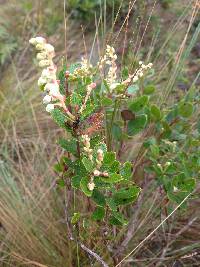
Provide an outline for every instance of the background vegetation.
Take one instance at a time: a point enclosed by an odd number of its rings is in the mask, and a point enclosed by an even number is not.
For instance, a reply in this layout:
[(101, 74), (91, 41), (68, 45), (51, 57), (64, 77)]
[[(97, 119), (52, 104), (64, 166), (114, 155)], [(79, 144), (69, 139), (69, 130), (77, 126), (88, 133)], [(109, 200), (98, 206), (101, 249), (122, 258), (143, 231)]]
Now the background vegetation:
[[(199, 72), (200, 54), (199, 31), (199, 1), (182, 0), (138, 1), (106, 1), (78, 0), (67, 1), (66, 5), (61, 1), (34, 1), (0, 0), (0, 141), (0, 262), (0, 266), (46, 266), (50, 267), (79, 266), (99, 266), (85, 253), (68, 240), (65, 218), (66, 193), (55, 185), (57, 178), (52, 167), (63, 152), (55, 145), (57, 138), (63, 134), (44, 111), (41, 101), (41, 94), (37, 88), (38, 71), (35, 63), (32, 59), (32, 51), (28, 42), (31, 36), (44, 35), (56, 48), (56, 62), (61, 66), (66, 54), (68, 63), (79, 60), (85, 53), (95, 62), (107, 43), (114, 46), (119, 56), (120, 67), (134, 69), (136, 61), (154, 62), (155, 72), (150, 81), (157, 91), (155, 102), (170, 107), (192, 90), (198, 93), (200, 87)], [(100, 229), (95, 225), (84, 225), (88, 248), (93, 248), (110, 266), (114, 266), (133, 249), (135, 251), (120, 266), (199, 266), (200, 261), (199, 250), (200, 245), (199, 236), (199, 186), (197, 178), (196, 194), (187, 203), (187, 208), (178, 210), (145, 242), (139, 245), (167, 215), (169, 206), (162, 188), (157, 186), (155, 179), (147, 179), (143, 171), (141, 146), (146, 136), (137, 136), (130, 144), (131, 150), (129, 154), (124, 153), (122, 158), (131, 160), (136, 165), (135, 180), (143, 189), (138, 201), (126, 211), (131, 221), (127, 227), (112, 230), (112, 235), (108, 235), (106, 229)], [(77, 199), (78, 208), (87, 212), (85, 203), (81, 199)], [(191, 119), (192, 125), (196, 126), (199, 116), (199, 109)], [(174, 209), (177, 204), (173, 202), (169, 208)], [(109, 257), (117, 252), (117, 257)], [(196, 173), (198, 179), (198, 169)]]

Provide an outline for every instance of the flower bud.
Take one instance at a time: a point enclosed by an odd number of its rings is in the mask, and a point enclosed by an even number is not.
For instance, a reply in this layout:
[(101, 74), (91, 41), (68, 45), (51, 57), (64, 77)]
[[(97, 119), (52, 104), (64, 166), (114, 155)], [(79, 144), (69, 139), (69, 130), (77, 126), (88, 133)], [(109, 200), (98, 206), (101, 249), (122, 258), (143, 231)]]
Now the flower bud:
[(165, 163), (166, 168), (167, 167), (171, 165), (171, 161), (170, 163), (169, 161)]
[(44, 49), (49, 53), (53, 53), (54, 51), (54, 47), (50, 44), (45, 44)]
[(48, 104), (46, 107), (46, 111), (50, 113), (54, 110), (54, 104)]
[(29, 41), (30, 44), (35, 45), (37, 44), (36, 38), (31, 38)]
[(46, 84), (47, 83), (46, 79), (45, 79), (42, 77), (41, 76), (38, 80), (38, 86), (42, 86)]
[(95, 186), (94, 182), (89, 182), (91, 183), (87, 183), (89, 184), (87, 185), (89, 190), (92, 191), (93, 191)]
[(56, 94), (54, 95), (60, 94), (59, 91), (59, 87), (57, 83), (47, 83), (44, 88), (45, 91), (50, 92), (50, 94), (53, 94), (51, 95)]
[(95, 177), (96, 176), (99, 176), (100, 175), (100, 171), (96, 170), (95, 169), (93, 173)]
[(40, 43), (36, 44), (36, 50), (44, 50), (44, 44), (43, 43)]
[(66, 71), (65, 74), (65, 78), (68, 78), (70, 76), (70, 72), (68, 71)]
[(41, 60), (38, 65), (40, 66), (38, 67), (43, 67), (50, 66), (52, 62), (49, 60)]
[(97, 160), (101, 162), (102, 160), (103, 162), (103, 150), (102, 149), (98, 149), (97, 152)]
[(138, 80), (138, 76), (134, 76), (132, 80), (133, 82), (137, 82)]
[(38, 44), (42, 44), (46, 43), (46, 39), (42, 37), (36, 37), (35, 39)]
[(43, 104), (49, 104), (51, 102), (52, 98), (50, 95), (46, 95), (43, 99)]
[(42, 53), (38, 53), (36, 57), (38, 61), (39, 60), (40, 62), (40, 60), (44, 60), (47, 59), (47, 54), (44, 52), (40, 52)]

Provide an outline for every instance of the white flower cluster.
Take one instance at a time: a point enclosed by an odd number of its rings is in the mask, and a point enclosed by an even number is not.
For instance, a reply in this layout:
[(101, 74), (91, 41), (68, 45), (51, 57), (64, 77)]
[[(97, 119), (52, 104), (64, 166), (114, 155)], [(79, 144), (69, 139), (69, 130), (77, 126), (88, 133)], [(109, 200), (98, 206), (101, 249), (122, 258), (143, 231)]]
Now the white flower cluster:
[(104, 65), (108, 65), (109, 67), (106, 79), (106, 81), (109, 86), (111, 91), (119, 84), (117, 82), (116, 84), (117, 74), (117, 66), (116, 62), (117, 56), (114, 48), (108, 45), (106, 47), (106, 51), (105, 55), (101, 58), (97, 65), (98, 65), (99, 69), (102, 70)]
[(142, 78), (144, 75), (145, 71), (152, 68), (153, 64), (151, 63), (150, 63), (147, 65), (146, 65), (141, 61), (139, 61), (140, 68), (137, 69), (132, 80), (134, 82), (136, 82), (140, 79), (138, 78)]
[(93, 151), (90, 147), (90, 137), (87, 135), (82, 135), (82, 142), (84, 146), (83, 149), (87, 155), (90, 160), (93, 161), (93, 157), (92, 155)]
[(55, 57), (54, 47), (51, 45), (47, 43), (46, 44), (46, 39), (42, 37), (41, 37), (30, 38), (29, 43), (30, 43), (35, 46), (36, 50), (40, 51), (39, 52), (37, 55), (37, 58), (39, 62), (39, 66), (43, 68), (43, 67), (52, 66), (53, 64), (53, 60), (52, 62), (54, 55)]
[(82, 56), (81, 63), (80, 61), (81, 66), (75, 69), (74, 72), (69, 74), (69, 79), (71, 80), (75, 80), (80, 77), (83, 78), (91, 75), (92, 64), (90, 64), (87, 58), (83, 57)]
[(75, 119), (73, 115), (70, 113), (65, 104), (65, 96), (62, 95), (59, 90), (59, 82), (56, 78), (56, 73), (57, 69), (53, 62), (53, 57), (55, 56), (54, 47), (50, 44), (47, 43), (45, 38), (41, 37), (34, 37), (36, 38), (32, 38), (28, 41), (35, 46), (36, 50), (38, 50), (37, 58), (39, 62), (39, 66), (43, 68), (44, 68), (42, 72), (41, 76), (38, 80), (38, 86), (43, 86), (44, 90), (47, 94), (46, 95), (43, 99), (43, 103), (47, 105), (45, 111), (50, 112), (55, 108), (53, 107), (58, 106), (62, 107), (69, 117), (73, 120)]
[(121, 83), (126, 85), (132, 82), (134, 83), (138, 81), (138, 80), (144, 76), (145, 72), (152, 68), (153, 64), (151, 63), (150, 63), (146, 65), (141, 61), (139, 61), (140, 68), (139, 66), (138, 70), (137, 68), (134, 74), (130, 75), (129, 76), (126, 80)]
[[(100, 167), (102, 166), (103, 158), (104, 158), (103, 151), (102, 149), (98, 149), (97, 152), (96, 164), (96, 168), (93, 172), (93, 174), (90, 179), (90, 182), (88, 184), (88, 189), (91, 191), (93, 191), (95, 187), (94, 178), (95, 176), (99, 176), (108, 177), (108, 173), (107, 172), (103, 172), (99, 171)], [(93, 155), (93, 151), (90, 147), (90, 137), (87, 135), (82, 135), (82, 142), (84, 146), (83, 149), (86, 154), (90, 160), (94, 163)]]

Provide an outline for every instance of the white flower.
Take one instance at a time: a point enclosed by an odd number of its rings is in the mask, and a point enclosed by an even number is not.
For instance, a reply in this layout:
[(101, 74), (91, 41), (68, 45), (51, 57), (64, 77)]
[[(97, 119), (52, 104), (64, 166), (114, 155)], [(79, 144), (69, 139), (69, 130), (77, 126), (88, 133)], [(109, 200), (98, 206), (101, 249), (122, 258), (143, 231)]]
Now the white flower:
[(36, 44), (35, 48), (36, 46), (36, 50), (40, 50), (40, 51), (44, 50), (44, 44), (40, 43), (38, 44)]
[(41, 77), (46, 78), (48, 77), (49, 73), (48, 68), (47, 70), (46, 68), (42, 70), (42, 72)]
[(47, 79), (45, 80), (49, 82), (56, 80), (56, 68), (53, 72), (53, 70), (48, 70), (51, 68), (46, 68), (48, 69), (44, 69), (42, 72), (41, 76), (43, 79)]
[(29, 41), (30, 44), (35, 45), (37, 44), (36, 38), (31, 38)]
[(38, 86), (42, 86), (46, 84), (47, 83), (46, 79), (45, 79), (42, 77), (41, 76), (38, 80)]
[(93, 191), (95, 186), (94, 182), (90, 182), (89, 184), (88, 182), (88, 189), (91, 191)]
[(141, 71), (138, 73), (139, 77), (143, 77), (144, 73)]
[(36, 37), (35, 39), (38, 44), (42, 44), (46, 43), (46, 39), (42, 37)]
[(171, 161), (170, 163), (169, 161), (165, 163), (166, 168), (167, 167), (171, 165)]
[(119, 85), (121, 84), (119, 83), (114, 83), (110, 85), (110, 89), (113, 90)]
[(46, 111), (50, 113), (51, 112), (54, 110), (54, 104), (48, 104), (46, 107)]
[(49, 87), (49, 94), (53, 96), (59, 96), (60, 95), (59, 88), (58, 84), (50, 83), (48, 89)]
[(50, 44), (45, 44), (44, 49), (49, 53), (55, 52), (54, 51), (54, 47)]
[(138, 76), (134, 76), (132, 81), (134, 82), (138, 81)]
[(174, 186), (173, 189), (174, 192), (176, 192), (180, 190), (178, 188)]
[(44, 52), (40, 53), (38, 53), (36, 57), (38, 61), (39, 60), (43, 60), (47, 58), (47, 54)]
[(95, 177), (96, 176), (99, 176), (101, 174), (100, 171), (96, 170), (95, 169), (93, 173)]
[(53, 63), (49, 60), (41, 60), (38, 65), (40, 66), (38, 67), (44, 67), (49, 66)]
[(51, 102), (52, 98), (50, 95), (46, 95), (43, 99), (43, 104), (49, 104)]

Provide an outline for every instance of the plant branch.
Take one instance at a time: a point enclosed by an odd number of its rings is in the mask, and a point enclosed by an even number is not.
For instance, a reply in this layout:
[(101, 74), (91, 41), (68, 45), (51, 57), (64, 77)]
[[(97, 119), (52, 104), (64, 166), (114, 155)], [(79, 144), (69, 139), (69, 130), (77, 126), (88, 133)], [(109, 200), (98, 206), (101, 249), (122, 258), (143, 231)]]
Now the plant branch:
[(72, 226), (70, 220), (69, 221), (68, 207), (67, 198), (67, 194), (65, 194), (65, 223), (67, 226), (68, 234), (68, 238), (72, 241), (76, 242), (80, 247), (81, 248), (90, 255), (94, 258), (104, 267), (109, 267), (107, 263), (95, 252), (90, 249), (81, 242), (77, 239), (79, 238), (73, 236)]

